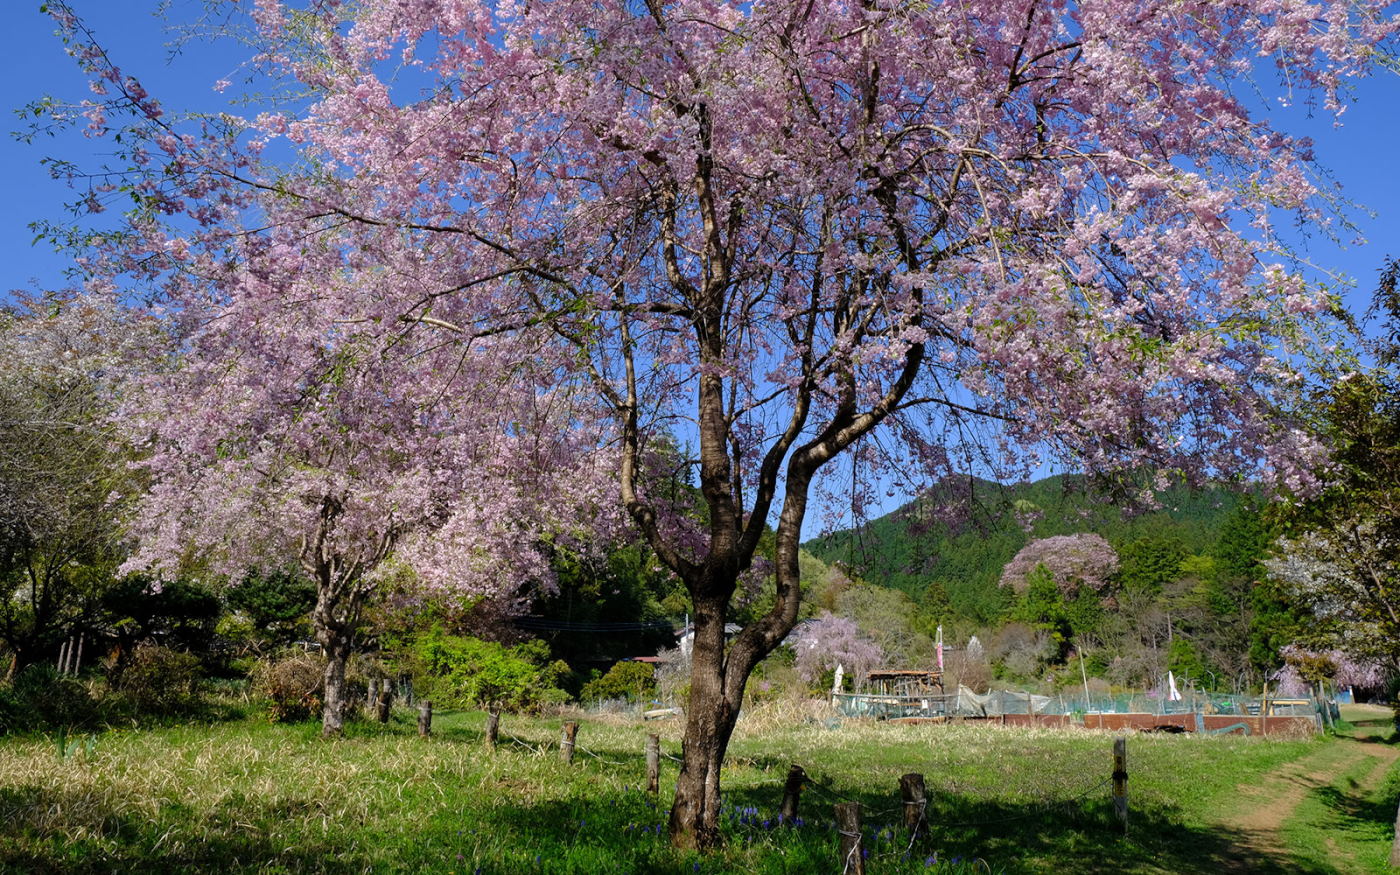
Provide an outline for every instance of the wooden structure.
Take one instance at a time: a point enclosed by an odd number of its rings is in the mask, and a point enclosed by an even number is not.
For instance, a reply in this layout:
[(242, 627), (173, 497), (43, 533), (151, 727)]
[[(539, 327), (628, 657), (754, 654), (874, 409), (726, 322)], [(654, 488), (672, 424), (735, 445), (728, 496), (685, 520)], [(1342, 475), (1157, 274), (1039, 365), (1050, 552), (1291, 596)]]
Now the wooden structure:
[(883, 669), (870, 672), (866, 680), (866, 692), (873, 695), (913, 697), (942, 696), (944, 692), (941, 672), (920, 670), (891, 670)]
[(946, 712), (946, 701), (941, 672), (936, 670), (908, 670), (882, 669), (869, 672), (862, 689), (854, 693), (833, 693), (833, 704), (841, 711), (849, 716), (867, 716), (885, 719), (942, 717)]

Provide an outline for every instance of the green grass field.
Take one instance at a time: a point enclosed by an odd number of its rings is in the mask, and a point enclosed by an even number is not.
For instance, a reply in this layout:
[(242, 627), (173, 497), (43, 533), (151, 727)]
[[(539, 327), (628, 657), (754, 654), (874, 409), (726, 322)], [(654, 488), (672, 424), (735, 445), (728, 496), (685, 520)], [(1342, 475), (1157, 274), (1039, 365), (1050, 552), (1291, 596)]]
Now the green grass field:
[[(1292, 799), (1274, 843), (1247, 840), (1229, 825), (1248, 809), (1269, 810), (1271, 787), (1300, 766), (1356, 741), (1141, 735), (1128, 738), (1131, 832), (1118, 834), (1109, 798), (1112, 735), (1077, 730), (1033, 731), (984, 726), (899, 726), (848, 721), (838, 726), (760, 716), (742, 720), (723, 778), (726, 790), (725, 849), (706, 858), (671, 850), (663, 826), (676, 763), (663, 759), (662, 795), (655, 799), (643, 790), (645, 732), (661, 731), (664, 751), (678, 753), (678, 725), (583, 722), (576, 762), (566, 767), (557, 754), (560, 720), (503, 717), (501, 746), (484, 748), (481, 713), (437, 714), (432, 739), (419, 739), (405, 710), (388, 727), (354, 723), (343, 741), (321, 742), (315, 725), (275, 726), (259, 720), (107, 732), (63, 757), (53, 737), (0, 738), (0, 869), (11, 872), (165, 872), (814, 873), (839, 872), (831, 802), (848, 798), (864, 803), (870, 873), (941, 872), (1363, 872), (1382, 865), (1389, 846), (1388, 788), (1374, 786), (1376, 769), (1349, 757), (1335, 777)], [(930, 794), (930, 836), (911, 843), (899, 824), (898, 778), (903, 772), (923, 772)], [(801, 826), (775, 824), (784, 776), (794, 761), (814, 778), (803, 794)]]

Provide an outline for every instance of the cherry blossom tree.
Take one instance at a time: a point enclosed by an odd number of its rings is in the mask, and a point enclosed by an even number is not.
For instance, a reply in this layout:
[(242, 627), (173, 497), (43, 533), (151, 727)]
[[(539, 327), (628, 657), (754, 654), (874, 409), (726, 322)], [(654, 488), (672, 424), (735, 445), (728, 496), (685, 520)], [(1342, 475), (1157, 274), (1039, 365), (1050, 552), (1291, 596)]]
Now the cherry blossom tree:
[(1004, 568), (1000, 580), (1000, 585), (1012, 587), (1017, 593), (1025, 593), (1031, 573), (1041, 565), (1048, 571), (1065, 597), (1073, 598), (1084, 585), (1099, 594), (1104, 591), (1118, 566), (1118, 554), (1105, 539), (1094, 533), (1080, 533), (1072, 535), (1049, 537), (1032, 541), (1022, 548)]
[(839, 665), (851, 672), (858, 688), (870, 671), (884, 659), (884, 653), (878, 645), (863, 635), (853, 619), (823, 611), (818, 617), (803, 623), (789, 641), (795, 655), (795, 667), (800, 676), (809, 683), (817, 682), (822, 672), (833, 670)]
[[(375, 334), (378, 347), (356, 361), (547, 331), (562, 382), (594, 391), (618, 436), (618, 494), (636, 528), (691, 594), (696, 630), (683, 760), (669, 825), (676, 845), (710, 847), (719, 842), (720, 769), (749, 674), (798, 620), (798, 542), (820, 474), (895, 462), (892, 479), (938, 477), (983, 460), (998, 467), (1045, 456), (1095, 471), (1257, 474), (1299, 491), (1308, 488), (1319, 447), (1271, 410), (1292, 379), (1285, 354), (1329, 300), (1291, 271), (1271, 227), (1280, 211), (1319, 217), (1308, 145), (1277, 132), (1236, 95), (1256, 68), (1274, 68), (1295, 94), (1314, 92), (1336, 110), (1344, 77), (1365, 72), (1395, 27), (1382, 0), (1162, 4), (1132, 0), (969, 0), (955, 4), (564, 0), (528, 4), (474, 0), (257, 1), (261, 68), (294, 84), (294, 97), (252, 120), (207, 120), (182, 128), (87, 38), (66, 4), (49, 2), (103, 93), (82, 110), (95, 133), (131, 118), (125, 140), (152, 167), (136, 184), (148, 211), (91, 263), (164, 284), (226, 271), (229, 249), (256, 251), (255, 285), (290, 318), (307, 308)], [(681, 432), (699, 449), (693, 464), (706, 511), (702, 539), (684, 538), (640, 460), (663, 429)], [(773, 606), (726, 644), (729, 602), (768, 527), (775, 529)], [(335, 264), (314, 272), (334, 293), (256, 276), (304, 273), (307, 257)], [(188, 215), (194, 230), (173, 232), (159, 212)]]
[[(394, 356), (385, 356), (386, 339), (371, 323), (337, 319), (314, 302), (334, 298), (336, 285), (354, 285), (354, 295), (374, 295), (379, 276), (301, 260), (282, 277), (233, 274), (218, 286), (227, 299), (208, 301), (197, 318), (195, 298), (184, 296), (182, 317), (193, 325), (168, 369), (143, 381), (123, 423), (146, 455), (142, 465), (153, 481), (133, 526), (141, 548), (125, 567), (175, 570), (192, 560), (233, 582), (252, 570), (280, 569), (296, 561), (318, 589), (312, 624), (325, 656), (323, 733), (340, 733), (345, 705), (345, 669), (366, 603), (384, 585), (409, 586), (411, 596), (469, 602), (485, 598), (522, 607), (530, 596), (553, 585), (550, 551), (564, 542), (584, 551), (619, 518), (606, 475), (613, 469), (595, 420), (549, 383), (539, 352), (525, 335), (479, 342), (471, 348), (446, 346), (422, 335), (393, 337)], [(267, 284), (287, 284), (270, 295)]]
[(1297, 644), (1290, 644), (1282, 648), (1279, 655), (1284, 659), (1284, 666), (1272, 675), (1280, 693), (1287, 695), (1310, 695), (1315, 691), (1311, 688), (1320, 681), (1329, 680), (1340, 686), (1356, 687), (1373, 691), (1382, 689), (1390, 673), (1386, 666), (1378, 661), (1359, 659), (1341, 650), (1312, 650)]

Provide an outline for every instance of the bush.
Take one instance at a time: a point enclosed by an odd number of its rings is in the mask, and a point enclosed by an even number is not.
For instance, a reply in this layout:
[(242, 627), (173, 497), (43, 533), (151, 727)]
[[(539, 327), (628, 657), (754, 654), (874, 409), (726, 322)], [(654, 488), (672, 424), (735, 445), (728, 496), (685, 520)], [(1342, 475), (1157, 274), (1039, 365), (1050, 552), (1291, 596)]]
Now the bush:
[(568, 697), (556, 684), (570, 669), (563, 663), (546, 664), (548, 650), (542, 642), (531, 642), (508, 648), (500, 644), (467, 637), (446, 635), (438, 628), (419, 637), (415, 645), (415, 653), (421, 668), (420, 696), (444, 707), (485, 707), (516, 711), (534, 711), (546, 705), (563, 703)]
[(662, 658), (655, 671), (658, 699), (673, 706), (687, 707), (690, 693), (690, 673), (691, 667), (688, 653), (677, 649), (661, 651), (658, 656)]
[(257, 654), (264, 654), (290, 645), (297, 640), (311, 638), (312, 630), (309, 615), (316, 602), (316, 584), (298, 573), (288, 571), (265, 574), (251, 574), (238, 584), (227, 590), (228, 613), (220, 621), (219, 635), (239, 650)]
[(202, 672), (199, 659), (192, 654), (153, 644), (142, 644), (134, 650), (126, 664), (111, 681), (115, 689), (130, 696), (137, 708), (145, 713), (168, 714), (187, 709), (195, 704)]
[(298, 653), (284, 658), (259, 662), (255, 670), (254, 679), (258, 692), (269, 700), (269, 715), (273, 722), (300, 722), (316, 718), (322, 710), (323, 691), (322, 686), (325, 662), (318, 654)]
[(86, 686), (75, 678), (59, 675), (53, 667), (46, 665), (32, 665), (23, 670), (9, 687), (0, 686), (0, 734), (50, 729), (61, 726), (78, 728), (94, 726), (98, 721), (99, 713), (97, 704)]
[(642, 662), (625, 661), (614, 664), (606, 674), (585, 684), (580, 694), (580, 700), (589, 702), (613, 699), (625, 699), (635, 702), (650, 696), (656, 689), (655, 671), (652, 665)]
[[(768, 703), (787, 701), (805, 701), (813, 697), (810, 686), (791, 663), (788, 653), (780, 651), (758, 665), (745, 690), (745, 707)], [(825, 692), (831, 688), (829, 682), (826, 689), (817, 691), (824, 697)]]

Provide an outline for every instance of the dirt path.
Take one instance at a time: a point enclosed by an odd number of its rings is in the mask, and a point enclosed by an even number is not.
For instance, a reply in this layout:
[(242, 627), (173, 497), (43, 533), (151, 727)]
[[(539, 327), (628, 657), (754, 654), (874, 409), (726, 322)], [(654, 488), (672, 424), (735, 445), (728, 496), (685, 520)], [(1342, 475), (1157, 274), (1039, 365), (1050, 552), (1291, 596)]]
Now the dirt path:
[[(1281, 831), (1308, 793), (1334, 783), (1339, 776), (1364, 770), (1364, 777), (1352, 782), (1350, 795), (1364, 798), (1377, 788), (1400, 751), (1396, 746), (1380, 743), (1380, 739), (1388, 729), (1391, 712), (1384, 708), (1365, 710), (1368, 706), (1354, 706), (1348, 709), (1347, 719), (1358, 723), (1356, 729), (1264, 778), (1260, 782), (1239, 787), (1241, 806), (1220, 825), (1234, 835), (1237, 849), (1228, 861), (1231, 871), (1244, 872), (1253, 871), (1261, 858), (1279, 860), (1288, 858), (1288, 848)], [(1351, 856), (1341, 849), (1335, 849), (1339, 871), (1345, 871)]]

